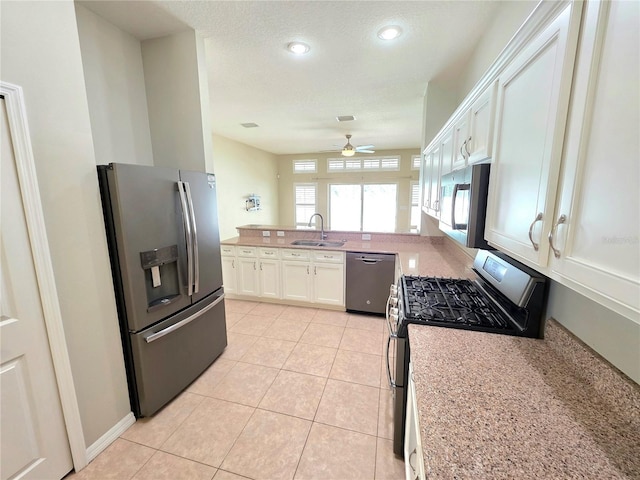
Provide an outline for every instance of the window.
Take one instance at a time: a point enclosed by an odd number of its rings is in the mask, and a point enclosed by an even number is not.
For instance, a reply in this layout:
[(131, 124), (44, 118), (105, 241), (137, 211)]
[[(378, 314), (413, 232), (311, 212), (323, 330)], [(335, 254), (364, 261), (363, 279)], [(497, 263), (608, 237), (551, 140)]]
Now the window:
[(368, 157), (344, 159), (340, 158), (331, 158), (327, 160), (327, 170), (330, 172), (353, 171), (382, 171), (399, 170), (400, 164), (400, 156), (391, 156), (389, 157)]
[(329, 184), (329, 200), (330, 228), (334, 230), (388, 232), (394, 232), (396, 225), (396, 202), (397, 184)]
[(411, 185), (410, 208), (410, 232), (418, 232), (419, 230), (421, 219), (421, 210), (419, 200), (420, 188), (418, 182), (412, 181), (410, 187)]
[(294, 184), (295, 220), (296, 227), (302, 226), (307, 227), (310, 218), (316, 210), (316, 184)]
[(422, 157), (420, 156), (422, 155), (413, 155), (411, 158), (411, 169), (414, 170), (420, 170)]
[(314, 158), (309, 160), (293, 160), (293, 169), (294, 173), (316, 173), (317, 169), (317, 162)]

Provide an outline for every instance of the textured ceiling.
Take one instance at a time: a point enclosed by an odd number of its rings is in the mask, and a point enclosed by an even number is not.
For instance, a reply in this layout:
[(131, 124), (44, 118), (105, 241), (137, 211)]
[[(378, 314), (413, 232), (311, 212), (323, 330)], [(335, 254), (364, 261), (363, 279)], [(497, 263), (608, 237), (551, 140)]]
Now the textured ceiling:
[[(345, 144), (344, 135), (351, 132), (353, 145), (373, 144), (377, 150), (421, 147), (423, 95), (428, 81), (444, 75), (455, 78), (455, 65), (460, 65), (470, 54), (500, 2), (495, 1), (230, 1), (86, 2), (95, 11), (91, 4), (103, 4), (101, 15), (139, 38), (153, 37), (153, 22), (158, 23), (158, 36), (177, 27), (171, 21), (173, 17), (199, 31), (205, 37), (213, 132), (276, 154), (309, 153), (331, 149)], [(388, 24), (400, 25), (405, 32), (394, 42), (384, 42), (376, 37), (377, 30)], [(292, 55), (284, 49), (290, 41), (303, 41), (311, 46), (310, 53), (301, 57)], [(334, 118), (339, 115), (355, 115), (356, 121), (339, 124)], [(129, 4), (136, 5), (142, 14), (126, 14)], [(247, 129), (239, 124), (254, 121), (260, 127)], [(159, 8), (153, 13), (145, 12), (152, 4)], [(108, 9), (119, 12), (119, 21)]]

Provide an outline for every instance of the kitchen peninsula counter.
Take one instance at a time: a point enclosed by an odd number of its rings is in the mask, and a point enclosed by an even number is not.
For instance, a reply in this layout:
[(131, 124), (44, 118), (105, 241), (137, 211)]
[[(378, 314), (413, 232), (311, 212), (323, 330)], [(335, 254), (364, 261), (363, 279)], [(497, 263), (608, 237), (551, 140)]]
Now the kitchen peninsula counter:
[[(299, 235), (284, 238), (253, 236), (241, 236), (221, 241), (223, 245), (284, 248), (313, 250), (397, 254), (403, 274), (413, 275), (449, 277), (468, 277), (473, 275), (469, 267), (473, 260), (456, 247), (448, 244), (444, 237), (426, 237), (388, 234), (381, 240), (366, 241), (349, 239), (340, 247), (319, 247), (294, 245), (290, 243), (296, 239), (318, 239), (318, 232), (310, 232), (300, 231)], [(336, 236), (331, 232), (330, 241), (343, 240), (345, 236)]]
[(608, 364), (554, 320), (548, 320), (544, 340), (532, 339), (438, 327), (409, 325), (409, 337), (426, 474), (429, 479), (542, 479), (579, 478), (607, 479), (640, 478), (640, 387)]

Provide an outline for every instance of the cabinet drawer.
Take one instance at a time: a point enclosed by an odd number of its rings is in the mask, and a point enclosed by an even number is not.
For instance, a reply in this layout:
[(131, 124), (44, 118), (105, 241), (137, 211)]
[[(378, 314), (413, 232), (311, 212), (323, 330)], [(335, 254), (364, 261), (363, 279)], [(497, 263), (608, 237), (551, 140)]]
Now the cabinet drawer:
[(344, 257), (344, 252), (326, 251), (312, 251), (312, 257), (314, 262), (337, 263), (344, 263), (345, 255)]
[(291, 260), (299, 260), (308, 261), (310, 258), (310, 252), (306, 250), (290, 249), (281, 249), (281, 258)]
[(259, 250), (259, 257), (264, 258), (279, 258), (279, 248), (269, 248), (261, 247)]
[(255, 257), (257, 256), (256, 247), (245, 247), (239, 246), (241, 247), (237, 247), (237, 255), (240, 257)]
[(234, 256), (235, 254), (235, 246), (221, 245), (221, 255), (224, 256)]

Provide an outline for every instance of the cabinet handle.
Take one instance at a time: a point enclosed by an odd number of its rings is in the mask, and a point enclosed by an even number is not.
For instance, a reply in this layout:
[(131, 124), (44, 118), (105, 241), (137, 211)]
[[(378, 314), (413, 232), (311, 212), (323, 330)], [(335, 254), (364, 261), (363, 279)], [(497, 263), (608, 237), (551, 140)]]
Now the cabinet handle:
[(533, 234), (533, 230), (535, 223), (542, 220), (543, 219), (543, 215), (540, 211), (540, 213), (538, 213), (534, 220), (530, 225), (528, 234), (530, 242), (531, 242), (535, 251), (539, 251), (539, 244), (535, 242), (534, 241), (532, 236)]
[(466, 140), (460, 147), (459, 151), (461, 156), (462, 156), (464, 160), (465, 157), (466, 159), (465, 154), (463, 151), (463, 146), (464, 148), (466, 144)]
[(307, 266), (307, 274), (311, 273), (310, 272), (309, 270), (309, 266)]
[(467, 153), (467, 160), (470, 156), (471, 152), (470, 153), (468, 146), (469, 148), (469, 144), (473, 138), (470, 136), (465, 143), (465, 149)]
[(232, 268), (235, 268), (235, 261), (236, 260), (232, 259)]
[(253, 262), (254, 270), (258, 269), (256, 267), (256, 262), (255, 261)]
[(411, 459), (412, 461), (413, 456), (417, 454), (416, 448), (414, 448), (409, 457), (409, 464), (414, 473), (416, 473), (416, 470), (412, 464)]
[(559, 250), (554, 247), (553, 240), (554, 235), (557, 228), (560, 224), (564, 224), (566, 221), (566, 217), (563, 213), (558, 219), (555, 225), (554, 225), (549, 233), (548, 238), (550, 246), (553, 251), (554, 255), (556, 258), (560, 258), (561, 254), (560, 250)]
[(317, 275), (317, 268), (318, 267), (314, 266), (314, 275)]
[(261, 261), (260, 265), (260, 269), (262, 272), (263, 268), (263, 265)]

